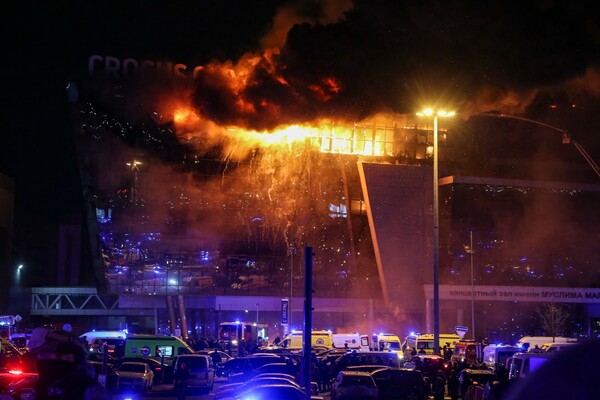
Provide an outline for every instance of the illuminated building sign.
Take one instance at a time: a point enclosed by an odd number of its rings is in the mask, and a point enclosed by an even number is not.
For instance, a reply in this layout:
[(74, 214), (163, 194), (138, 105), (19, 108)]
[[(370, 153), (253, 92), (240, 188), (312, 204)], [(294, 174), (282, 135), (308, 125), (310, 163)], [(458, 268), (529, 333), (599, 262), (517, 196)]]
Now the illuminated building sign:
[[(471, 285), (439, 285), (440, 299), (447, 300), (471, 300), (473, 294), (475, 299), (479, 300), (502, 301), (552, 302), (573, 303), (595, 303), (600, 304), (600, 288), (584, 288), (550, 287), (510, 286), (485, 286), (475, 285), (472, 290)], [(427, 283), (424, 287), (426, 299), (433, 299), (433, 285)]]
[(184, 79), (190, 79), (195, 78), (198, 72), (203, 69), (202, 65), (191, 68), (184, 64), (167, 61), (160, 61), (146, 60), (140, 61), (133, 58), (120, 59), (116, 57), (111, 56), (91, 55), (88, 60), (88, 72), (90, 76), (94, 76), (103, 75), (118, 80), (126, 80), (141, 77), (149, 77), (159, 75)]

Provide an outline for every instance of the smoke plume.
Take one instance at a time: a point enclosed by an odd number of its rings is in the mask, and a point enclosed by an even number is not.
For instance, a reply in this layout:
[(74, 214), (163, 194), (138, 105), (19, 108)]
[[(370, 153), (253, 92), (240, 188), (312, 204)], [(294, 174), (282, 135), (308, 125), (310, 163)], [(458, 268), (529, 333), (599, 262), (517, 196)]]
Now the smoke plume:
[(260, 41), (267, 51), (246, 55), (237, 61), (211, 64), (198, 76), (192, 102), (203, 117), (225, 125), (234, 125), (249, 129), (271, 130), (282, 124), (302, 123), (324, 118), (355, 121), (379, 112), (409, 113), (426, 103), (450, 105), (468, 114), (493, 111), (519, 113), (524, 111), (541, 90), (554, 90), (558, 87), (584, 88), (597, 96), (598, 37), (598, 24), (584, 9), (570, 3), (530, 1), (519, 5), (497, 1), (468, 4), (457, 7), (453, 4), (435, 1), (413, 2), (358, 1), (353, 2), (293, 2), (281, 7), (275, 17), (270, 32)]

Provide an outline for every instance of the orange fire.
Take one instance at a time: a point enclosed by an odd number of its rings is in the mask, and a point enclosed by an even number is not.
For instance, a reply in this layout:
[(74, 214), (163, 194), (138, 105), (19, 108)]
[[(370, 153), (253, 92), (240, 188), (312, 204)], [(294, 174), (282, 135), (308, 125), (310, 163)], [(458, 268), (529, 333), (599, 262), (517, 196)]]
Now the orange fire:
[(185, 126), (197, 124), (200, 120), (199, 116), (195, 113), (189, 108), (179, 108), (174, 111), (173, 116), (173, 120), (175, 124), (180, 126), (185, 125)]
[[(282, 146), (289, 146), (303, 142), (316, 151), (327, 153), (380, 157), (391, 155), (394, 141), (394, 127), (371, 124), (345, 124), (321, 119), (310, 124), (282, 126), (272, 131), (261, 131), (249, 130), (233, 126), (221, 128), (223, 133), (237, 145), (241, 145), (250, 148), (274, 148)], [(185, 127), (189, 128), (191, 121), (198, 122), (202, 119), (190, 109), (181, 109), (174, 113), (174, 122), (177, 128)]]

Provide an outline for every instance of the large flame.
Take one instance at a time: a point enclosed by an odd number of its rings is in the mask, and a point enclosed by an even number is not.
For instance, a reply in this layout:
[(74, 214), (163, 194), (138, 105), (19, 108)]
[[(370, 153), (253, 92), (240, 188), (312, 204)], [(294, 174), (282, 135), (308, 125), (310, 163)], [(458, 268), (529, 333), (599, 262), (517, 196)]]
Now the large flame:
[(346, 123), (322, 119), (306, 124), (292, 124), (279, 127), (273, 130), (267, 131), (248, 130), (237, 126), (218, 126), (204, 119), (192, 108), (177, 104), (170, 114), (178, 133), (188, 139), (196, 135), (206, 134), (206, 129), (199, 129), (203, 122), (211, 125), (210, 129), (218, 131), (236, 144), (252, 148), (272, 149), (282, 146), (288, 146), (301, 142), (307, 142), (313, 150), (325, 153), (378, 157), (393, 156), (394, 139), (397, 128), (395, 124), (370, 122), (356, 123)]

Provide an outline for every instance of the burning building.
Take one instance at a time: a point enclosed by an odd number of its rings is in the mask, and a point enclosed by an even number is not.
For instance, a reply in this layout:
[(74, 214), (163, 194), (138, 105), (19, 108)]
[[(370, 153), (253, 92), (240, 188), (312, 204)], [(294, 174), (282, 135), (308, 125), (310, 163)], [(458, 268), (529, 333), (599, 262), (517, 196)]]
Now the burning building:
[[(241, 303), (226, 309), (197, 299), (234, 297), (258, 299), (276, 310), (278, 298), (299, 296), (303, 289), (302, 246), (315, 247), (315, 297), (341, 300), (344, 306), (316, 308), (317, 323), (329, 328), (355, 326), (357, 317), (352, 301), (359, 299), (360, 318), (370, 321), (362, 329), (383, 326), (393, 330), (428, 329), (424, 285), (431, 282), (432, 249), (431, 202), (431, 158), (432, 128), (407, 115), (380, 115), (352, 123), (327, 120), (286, 126), (267, 132), (202, 123), (193, 109), (176, 108), (163, 115), (159, 111), (131, 120), (111, 106), (130, 97), (115, 91), (110, 102), (98, 97), (96, 91), (82, 85), (73, 106), (83, 183), (90, 212), (89, 227), (92, 249), (97, 248), (95, 274), (99, 289), (123, 297), (123, 303), (141, 307), (150, 300), (160, 310), (166, 305), (156, 298), (185, 295), (194, 324), (209, 331), (215, 320), (240, 311)], [(464, 130), (449, 131), (444, 127), (441, 132), (442, 176), (441, 272), (443, 284), (512, 285), (577, 285), (583, 280), (598, 281), (598, 269), (584, 267), (599, 264), (590, 238), (597, 234), (597, 213), (588, 207), (598, 195), (598, 187), (584, 183), (560, 184), (533, 180), (531, 168), (521, 168), (518, 163), (533, 163), (530, 153), (498, 174), (510, 153), (493, 160), (483, 147), (495, 141), (488, 137), (478, 143), (466, 142)], [(444, 301), (442, 325), (445, 331), (467, 322), (466, 307)], [(464, 245), (468, 231), (476, 236), (477, 266), (474, 276), (467, 273)], [(543, 203), (554, 212), (530, 212)], [(292, 308), (299, 325), (301, 308)], [(493, 333), (497, 327), (486, 326), (485, 334)], [(567, 158), (579, 155), (573, 148)], [(546, 234), (539, 234), (539, 226), (543, 224)], [(473, 146), (473, 152), (466, 153), (465, 146)], [(565, 248), (556, 247), (562, 237)], [(498, 177), (485, 175), (493, 169)], [(173, 320), (164, 313), (162, 321)]]
[[(95, 55), (88, 59), (88, 75), (69, 88), (88, 219), (87, 223), (96, 284), (101, 292), (120, 296), (121, 307), (146, 309), (148, 319), (174, 322), (166, 311), (165, 296), (184, 296), (192, 326), (213, 327), (219, 320), (243, 318), (256, 307), (256, 314), (277, 324), (281, 297), (298, 297), (302, 289), (302, 247), (315, 248), (315, 324), (322, 328), (383, 329), (394, 331), (427, 330), (428, 287), (432, 280), (432, 126), (412, 115), (423, 93), (457, 93), (442, 99), (463, 112), (463, 118), (445, 122), (440, 131), (441, 276), (443, 285), (598, 286), (598, 257), (594, 244), (598, 237), (598, 180), (575, 148), (561, 143), (559, 135), (543, 126), (477, 116), (478, 112), (497, 112), (554, 118), (542, 112), (550, 101), (539, 94), (542, 86), (566, 82), (573, 90), (597, 81), (598, 69), (587, 64), (582, 51), (572, 49), (572, 71), (561, 70), (551, 77), (546, 66), (563, 65), (564, 55), (548, 51), (517, 75), (499, 54), (518, 51), (497, 40), (514, 31), (474, 16), (480, 47), (471, 49), (473, 35), (450, 10), (439, 31), (431, 31), (430, 14), (415, 4), (388, 6), (358, 1), (299, 17), (292, 4), (275, 14), (272, 29), (261, 41), (262, 49), (229, 61), (208, 61), (198, 66), (162, 61)], [(465, 300), (443, 302), (443, 331), (468, 322)], [(544, 12), (541, 19), (551, 29), (568, 26), (581, 46), (590, 45), (579, 24), (565, 23), (566, 13)], [(493, 21), (516, 18), (510, 7), (497, 7)], [(426, 39), (447, 44), (439, 54), (422, 45)], [(440, 41), (439, 32), (448, 32), (459, 38), (468, 31), (467, 40)], [(293, 301), (293, 321), (299, 326), (301, 301)], [(506, 331), (527, 330), (525, 316)], [(481, 4), (470, 14), (483, 17), (488, 9)], [(464, 247), (471, 232), (475, 242), (468, 253)], [(487, 326), (480, 336), (496, 331), (497, 326)], [(475, 273), (469, 274), (469, 260), (474, 260)], [(477, 302), (483, 313), (490, 306)], [(504, 320), (511, 320), (508, 308)]]

